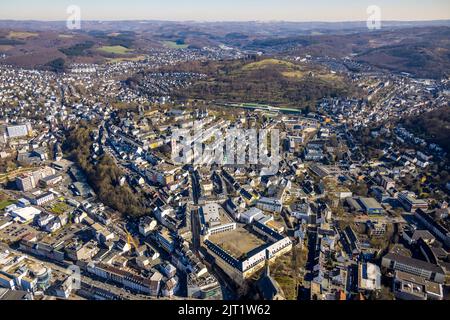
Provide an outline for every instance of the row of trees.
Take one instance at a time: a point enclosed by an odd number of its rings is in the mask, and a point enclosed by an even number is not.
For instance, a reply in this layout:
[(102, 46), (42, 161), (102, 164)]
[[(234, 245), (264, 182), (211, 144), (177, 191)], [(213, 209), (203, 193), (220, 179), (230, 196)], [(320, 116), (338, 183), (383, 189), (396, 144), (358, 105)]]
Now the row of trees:
[(92, 131), (87, 125), (81, 125), (80, 127), (69, 132), (63, 147), (70, 159), (76, 162), (83, 170), (86, 174), (89, 182), (97, 194), (100, 200), (106, 205), (125, 215), (136, 217), (142, 216), (148, 211), (143, 196), (133, 192), (128, 185), (121, 185), (120, 180), (124, 175), (110, 156), (103, 154), (94, 165), (91, 155), (92, 139)]
[(450, 157), (450, 110), (449, 106), (445, 106), (433, 111), (422, 114), (419, 116), (413, 117), (405, 120), (404, 124), (407, 129), (424, 138), (431, 143), (435, 143), (442, 147), (447, 152), (449, 159)]
[(85, 42), (76, 44), (68, 48), (64, 48), (60, 49), (59, 50), (67, 56), (81, 56), (85, 54), (85, 51), (93, 47), (95, 43), (91, 41), (87, 41)]

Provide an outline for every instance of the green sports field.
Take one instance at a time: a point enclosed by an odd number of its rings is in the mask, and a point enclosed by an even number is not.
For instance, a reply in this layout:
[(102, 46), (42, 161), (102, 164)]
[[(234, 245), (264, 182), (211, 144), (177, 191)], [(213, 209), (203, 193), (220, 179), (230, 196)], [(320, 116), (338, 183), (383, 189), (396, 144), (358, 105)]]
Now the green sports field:
[(122, 55), (127, 54), (133, 51), (134, 50), (121, 46), (103, 46), (98, 49), (100, 51), (102, 51), (108, 53), (117, 54)]

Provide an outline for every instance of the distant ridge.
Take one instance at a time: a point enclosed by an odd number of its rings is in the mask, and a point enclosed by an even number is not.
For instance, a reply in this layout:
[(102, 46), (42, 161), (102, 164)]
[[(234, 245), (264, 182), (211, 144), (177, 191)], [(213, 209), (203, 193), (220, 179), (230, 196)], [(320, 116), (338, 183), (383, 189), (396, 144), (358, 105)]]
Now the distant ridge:
[[(92, 29), (107, 30), (117, 29), (130, 30), (139, 30), (150, 25), (159, 26), (166, 25), (207, 26), (226, 26), (232, 29), (235, 28), (238, 32), (241, 26), (245, 26), (249, 28), (256, 27), (271, 28), (284, 27), (288, 33), (297, 30), (326, 30), (331, 31), (335, 30), (358, 29), (367, 28), (366, 21), (348, 21), (336, 22), (316, 21), (304, 22), (282, 21), (200, 21), (140, 20), (111, 20), (107, 21), (95, 20), (84, 20), (82, 23), (83, 29), (92, 30)], [(40, 31), (44, 31), (51, 30), (55, 28), (66, 28), (66, 21), (60, 21), (22, 20), (0, 20), (0, 28), (5, 29), (24, 29)], [(450, 20), (426, 20), (424, 21), (382, 21), (382, 27), (386, 28), (440, 26), (450, 26)]]

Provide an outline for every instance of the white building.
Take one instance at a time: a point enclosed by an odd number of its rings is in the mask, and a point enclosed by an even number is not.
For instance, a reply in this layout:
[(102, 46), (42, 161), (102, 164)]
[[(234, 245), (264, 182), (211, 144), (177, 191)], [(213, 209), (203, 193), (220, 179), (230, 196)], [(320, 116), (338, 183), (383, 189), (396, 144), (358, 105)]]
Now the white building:
[(258, 200), (257, 205), (258, 208), (265, 211), (276, 212), (281, 213), (283, 206), (282, 201), (274, 198), (270, 198), (262, 197), (262, 198)]
[(369, 263), (359, 263), (358, 270), (358, 286), (359, 290), (366, 291), (374, 291), (381, 290), (381, 273), (380, 268), (376, 265)]
[(9, 138), (13, 139), (14, 138), (26, 137), (28, 135), (32, 133), (32, 129), (31, 124), (28, 123), (23, 125), (8, 126), (6, 129), (7, 134)]
[(215, 203), (210, 203), (202, 207), (199, 211), (201, 221), (202, 225), (202, 231), (203, 235), (208, 236), (219, 233), (235, 230), (236, 228), (236, 223), (232, 222), (226, 215), (223, 209), (219, 204)]
[(157, 221), (149, 217), (144, 217), (140, 222), (139, 226), (139, 230), (140, 234), (146, 237), (147, 236), (155, 229), (157, 225)]
[(303, 204), (296, 203), (291, 206), (291, 216), (295, 217), (296, 219), (304, 221), (308, 223), (311, 223), (311, 217), (313, 213), (312, 212), (310, 205), (307, 203), (301, 203)]
[(269, 222), (274, 220), (274, 217), (271, 215), (265, 215), (263, 211), (257, 208), (252, 208), (247, 211), (241, 214), (240, 219), (240, 221), (244, 223), (249, 224), (254, 223), (252, 222), (257, 221), (263, 224), (267, 224)]
[(21, 223), (25, 223), (29, 222), (33, 220), (35, 216), (40, 215), (41, 211), (33, 207), (24, 207), (26, 208), (22, 208), (16, 209), (10, 212), (10, 215), (19, 222)]
[(54, 194), (52, 192), (48, 192), (37, 196), (35, 198), (31, 199), (32, 204), (39, 206), (40, 206), (46, 203), (54, 200), (55, 198)]

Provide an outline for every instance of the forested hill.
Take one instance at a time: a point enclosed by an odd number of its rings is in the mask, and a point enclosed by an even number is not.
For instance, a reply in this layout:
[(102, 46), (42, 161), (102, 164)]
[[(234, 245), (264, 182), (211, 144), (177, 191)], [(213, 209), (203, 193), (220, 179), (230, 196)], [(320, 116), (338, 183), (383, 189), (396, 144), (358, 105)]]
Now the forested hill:
[(418, 116), (406, 119), (404, 123), (407, 129), (413, 132), (431, 143), (435, 143), (442, 147), (446, 151), (448, 156), (450, 153), (450, 107), (448, 106)]

